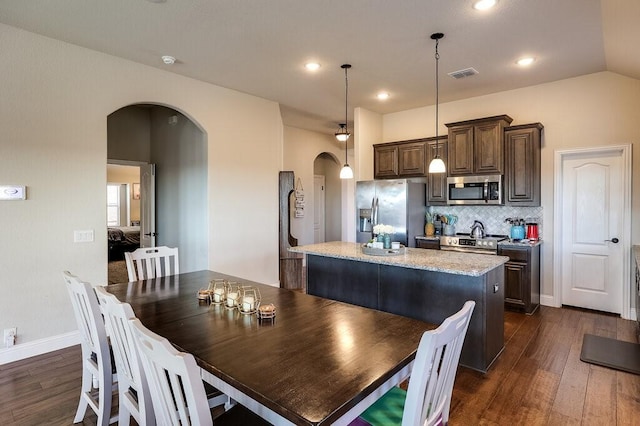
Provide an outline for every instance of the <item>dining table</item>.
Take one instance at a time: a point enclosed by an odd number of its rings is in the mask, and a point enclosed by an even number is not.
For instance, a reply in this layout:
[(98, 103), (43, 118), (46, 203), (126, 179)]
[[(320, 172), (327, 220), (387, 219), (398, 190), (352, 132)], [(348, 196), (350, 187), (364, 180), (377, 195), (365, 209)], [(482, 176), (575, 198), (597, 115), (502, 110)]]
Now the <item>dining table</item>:
[[(424, 332), (437, 326), (419, 320), (258, 283), (213, 271), (203, 270), (141, 281), (108, 285), (106, 289), (120, 300), (131, 305), (136, 316), (147, 328), (170, 341), (178, 350), (192, 354), (201, 370), (203, 379), (272, 424), (279, 425), (347, 425), (392, 387), (398, 385), (410, 375), (419, 342)], [(262, 305), (273, 304), (276, 310), (273, 318), (258, 318), (257, 314), (246, 314), (222, 304), (213, 304), (198, 298), (198, 290), (207, 288), (214, 279), (222, 279), (258, 290)]]

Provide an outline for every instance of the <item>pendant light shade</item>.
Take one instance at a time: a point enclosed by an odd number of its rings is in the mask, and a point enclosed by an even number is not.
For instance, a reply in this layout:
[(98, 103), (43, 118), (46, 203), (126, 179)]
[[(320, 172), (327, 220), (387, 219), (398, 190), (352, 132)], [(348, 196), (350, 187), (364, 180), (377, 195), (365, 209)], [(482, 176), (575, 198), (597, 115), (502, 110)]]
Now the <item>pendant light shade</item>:
[(346, 124), (345, 124), (340, 123), (340, 128), (335, 134), (336, 139), (340, 142), (345, 142), (349, 139), (350, 135), (346, 128)]
[(435, 73), (436, 93), (435, 116), (436, 151), (435, 158), (429, 163), (429, 173), (446, 173), (446, 165), (439, 155), (439, 142), (438, 138), (439, 116), (439, 58), (440, 58), (438, 50), (439, 40), (444, 37), (444, 33), (435, 33), (431, 35), (431, 39), (436, 41), (435, 50)]
[(348, 70), (352, 66), (349, 64), (344, 64), (340, 67), (344, 69), (345, 75), (345, 122), (340, 124), (340, 130), (334, 134), (338, 141), (345, 143), (345, 163), (340, 173), (340, 179), (350, 179), (354, 178), (353, 171), (349, 165), (347, 157), (348, 152), (347, 147), (347, 142), (351, 134), (348, 131)]

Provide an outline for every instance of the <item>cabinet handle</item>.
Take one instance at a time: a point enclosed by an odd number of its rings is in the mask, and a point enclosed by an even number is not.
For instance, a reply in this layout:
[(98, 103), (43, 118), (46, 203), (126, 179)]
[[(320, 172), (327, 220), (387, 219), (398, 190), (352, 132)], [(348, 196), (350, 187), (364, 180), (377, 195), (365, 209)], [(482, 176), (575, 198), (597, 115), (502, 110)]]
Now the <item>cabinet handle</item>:
[(614, 237), (615, 238), (604, 240), (606, 242), (611, 242), (615, 244), (617, 244), (619, 241), (619, 239)]

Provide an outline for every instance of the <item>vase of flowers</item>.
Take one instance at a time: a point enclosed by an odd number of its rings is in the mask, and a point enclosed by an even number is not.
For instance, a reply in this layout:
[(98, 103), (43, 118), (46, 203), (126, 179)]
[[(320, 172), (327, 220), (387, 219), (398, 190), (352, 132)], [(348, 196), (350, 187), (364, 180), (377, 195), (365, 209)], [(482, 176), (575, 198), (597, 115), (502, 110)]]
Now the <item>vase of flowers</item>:
[(378, 224), (373, 227), (373, 233), (377, 235), (377, 242), (383, 242), (383, 247), (386, 249), (391, 249), (391, 236), (394, 232), (394, 228), (390, 225)]

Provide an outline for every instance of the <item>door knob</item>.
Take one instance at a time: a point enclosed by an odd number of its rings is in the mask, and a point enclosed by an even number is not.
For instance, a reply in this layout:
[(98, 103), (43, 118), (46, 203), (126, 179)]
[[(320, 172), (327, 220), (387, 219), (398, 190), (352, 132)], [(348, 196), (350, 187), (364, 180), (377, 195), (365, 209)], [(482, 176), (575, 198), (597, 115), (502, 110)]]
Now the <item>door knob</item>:
[(614, 237), (615, 238), (613, 238), (609, 240), (603, 240), (606, 242), (611, 242), (615, 244), (617, 244), (619, 241), (619, 239)]

